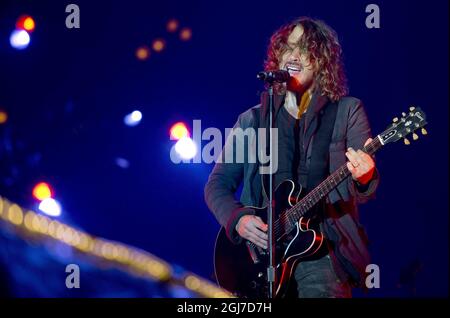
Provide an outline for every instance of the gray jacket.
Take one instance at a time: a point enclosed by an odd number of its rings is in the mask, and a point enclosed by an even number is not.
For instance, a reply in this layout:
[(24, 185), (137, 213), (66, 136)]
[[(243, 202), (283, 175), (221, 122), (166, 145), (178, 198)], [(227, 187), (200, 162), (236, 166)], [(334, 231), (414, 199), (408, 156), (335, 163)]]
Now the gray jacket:
[[(378, 174), (376, 170), (374, 176), (367, 186), (359, 187), (350, 177), (327, 195), (325, 206), (325, 219), (321, 226), (322, 230), (327, 238), (332, 243), (330, 255), (337, 273), (341, 279), (348, 280), (359, 286), (365, 276), (366, 265), (370, 263), (370, 259), (367, 247), (368, 240), (364, 229), (359, 222), (357, 203), (365, 202), (374, 196), (379, 180)], [(246, 155), (244, 163), (216, 163), (205, 187), (205, 200), (209, 208), (214, 214), (219, 223), (224, 227), (229, 238), (235, 243), (239, 243), (241, 239), (234, 229), (240, 217), (254, 212), (247, 206), (255, 206), (260, 207), (266, 204), (267, 196), (263, 190), (261, 176), (258, 169), (259, 163), (249, 159)], [(336, 170), (347, 161), (345, 154), (347, 148), (362, 149), (365, 142), (371, 135), (370, 127), (365, 110), (361, 101), (352, 97), (345, 97), (338, 101), (338, 109), (329, 150), (329, 169), (330, 174)], [(310, 166), (311, 152), (318, 120), (322, 110), (329, 102), (328, 98), (314, 94), (305, 119), (305, 139), (307, 155), (306, 168)], [(264, 92), (261, 97), (261, 104), (247, 110), (239, 116), (234, 128), (265, 127), (262, 118), (266, 118), (268, 107), (268, 97)], [(256, 133), (247, 143), (237, 138), (230, 138), (231, 133), (225, 144), (222, 155), (222, 160), (226, 151), (235, 152), (239, 144), (245, 145), (245, 155), (249, 146), (253, 146), (257, 149), (258, 137)], [(274, 110), (276, 114), (284, 102), (284, 95), (275, 95)], [(239, 201), (235, 197), (235, 193), (242, 182), (242, 191)]]

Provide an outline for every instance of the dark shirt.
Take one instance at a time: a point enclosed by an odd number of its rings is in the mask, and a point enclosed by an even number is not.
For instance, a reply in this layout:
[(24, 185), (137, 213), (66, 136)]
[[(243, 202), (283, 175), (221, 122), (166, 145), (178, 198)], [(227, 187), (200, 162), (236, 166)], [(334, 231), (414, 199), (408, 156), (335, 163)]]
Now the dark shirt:
[(278, 169), (275, 175), (275, 185), (277, 185), (284, 180), (289, 179), (297, 183), (304, 185), (304, 180), (302, 175), (303, 171), (301, 162), (305, 163), (302, 159), (304, 155), (302, 139), (303, 141), (305, 115), (298, 119), (294, 118), (286, 109), (283, 105), (280, 109), (276, 119), (276, 123), (278, 130)]
[(297, 172), (300, 161), (300, 146), (299, 142), (300, 128), (300, 120), (296, 119), (288, 112), (283, 105), (280, 109), (276, 119), (276, 126), (278, 129), (278, 169), (275, 174), (275, 185), (280, 184), (283, 180), (290, 179), (294, 181), (294, 182), (298, 180), (298, 176)]

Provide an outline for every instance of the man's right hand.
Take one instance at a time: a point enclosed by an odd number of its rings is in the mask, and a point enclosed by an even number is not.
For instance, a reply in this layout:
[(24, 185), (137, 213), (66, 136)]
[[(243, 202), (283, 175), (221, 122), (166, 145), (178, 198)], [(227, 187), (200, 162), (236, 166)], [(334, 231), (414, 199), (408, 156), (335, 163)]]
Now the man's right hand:
[(266, 233), (268, 229), (268, 225), (264, 223), (260, 217), (253, 215), (243, 215), (239, 220), (236, 226), (236, 230), (240, 236), (252, 242), (258, 246), (262, 248), (267, 249), (268, 245), (268, 236)]

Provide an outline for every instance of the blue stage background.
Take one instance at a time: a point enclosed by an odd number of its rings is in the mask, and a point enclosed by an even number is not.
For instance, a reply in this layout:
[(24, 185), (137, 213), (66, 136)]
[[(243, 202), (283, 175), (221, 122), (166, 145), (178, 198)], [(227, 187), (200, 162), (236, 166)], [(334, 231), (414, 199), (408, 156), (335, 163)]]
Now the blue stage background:
[[(204, 203), (203, 188), (212, 168), (211, 164), (173, 164), (168, 153), (175, 142), (169, 139), (169, 129), (176, 121), (184, 121), (192, 127), (192, 120), (202, 119), (202, 128), (216, 127), (223, 131), (234, 124), (238, 115), (258, 102), (258, 94), (263, 88), (254, 75), (262, 69), (269, 37), (278, 27), (296, 17), (305, 15), (324, 20), (337, 31), (341, 41), (351, 94), (364, 102), (374, 134), (383, 131), (392, 120), (413, 105), (421, 107), (428, 115), (428, 135), (409, 145), (392, 144), (381, 150), (376, 157), (381, 180), (376, 199), (360, 207), (360, 215), (370, 237), (373, 262), (380, 266), (382, 287), (365, 295), (356, 292), (355, 296), (376, 297), (448, 297), (448, 108), (448, 1), (257, 1), (76, 1), (81, 11), (81, 29), (67, 29), (65, 25), (67, 1), (1, 1), (0, 8), (0, 107), (8, 112), (8, 122), (0, 127), (0, 195), (30, 208), (35, 206), (30, 192), (35, 183), (43, 180), (51, 183), (64, 209), (62, 221), (77, 225), (90, 233), (142, 248), (166, 260), (212, 280), (214, 240), (219, 227)], [(9, 37), (18, 16), (25, 13), (34, 17), (37, 26), (27, 50), (17, 51), (9, 46)], [(135, 49), (144, 44), (149, 46), (156, 38), (164, 38), (166, 46), (162, 53), (152, 52), (148, 60), (140, 62), (135, 56)], [(381, 8), (381, 26), (378, 30), (365, 28), (366, 6), (374, 2)], [(192, 30), (192, 40), (180, 41), (177, 33), (167, 33), (166, 24), (171, 17)], [(144, 114), (141, 124), (135, 127), (126, 127), (122, 116), (138, 108)], [(124, 170), (114, 163), (117, 157), (126, 158), (131, 165)]]

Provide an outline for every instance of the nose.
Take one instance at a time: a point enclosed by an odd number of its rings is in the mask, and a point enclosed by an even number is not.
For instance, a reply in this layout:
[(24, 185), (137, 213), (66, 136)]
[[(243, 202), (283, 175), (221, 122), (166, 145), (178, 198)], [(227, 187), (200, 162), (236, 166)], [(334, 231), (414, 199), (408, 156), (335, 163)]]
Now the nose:
[(299, 62), (300, 60), (300, 50), (297, 46), (290, 54), (288, 58), (288, 61), (291, 62)]

